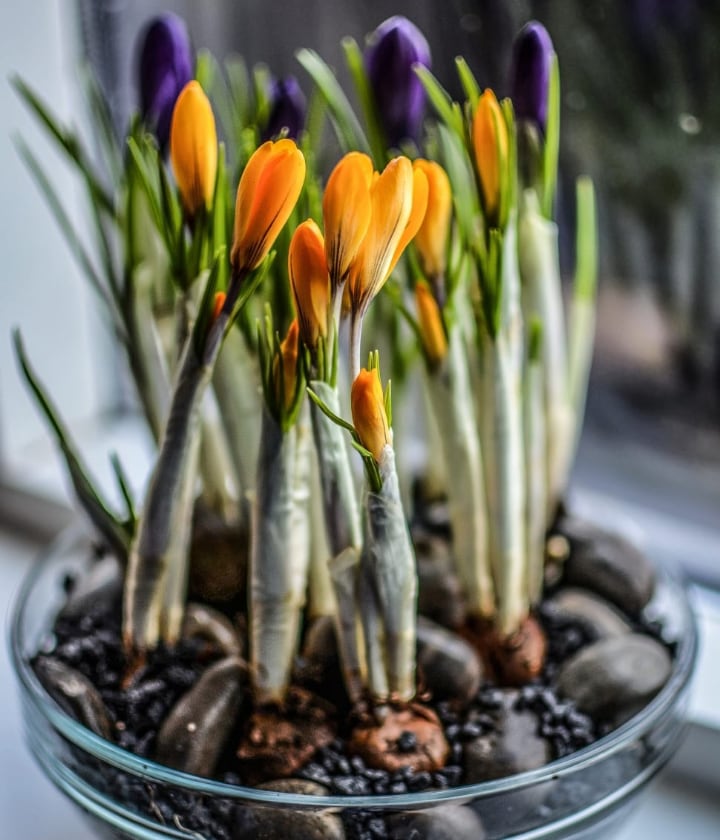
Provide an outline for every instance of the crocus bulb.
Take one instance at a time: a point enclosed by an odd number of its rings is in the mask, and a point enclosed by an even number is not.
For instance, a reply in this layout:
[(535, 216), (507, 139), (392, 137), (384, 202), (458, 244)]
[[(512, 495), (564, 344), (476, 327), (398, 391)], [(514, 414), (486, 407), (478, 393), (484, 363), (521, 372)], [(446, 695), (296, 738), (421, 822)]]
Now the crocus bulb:
[(544, 134), (547, 120), (549, 88), (552, 58), (554, 53), (552, 41), (545, 27), (537, 21), (531, 21), (524, 26), (517, 35), (514, 43), (511, 70), (511, 97), (517, 119), (528, 121)]
[(293, 140), (283, 139), (275, 142), (267, 141), (253, 153), (242, 174), (237, 192), (231, 260), (234, 272), (238, 274), (255, 269), (267, 255), (282, 228), (287, 221), (300, 195), (304, 181), (306, 168), (304, 157)]
[(140, 47), (138, 72), (139, 80), (140, 110), (145, 122), (154, 132), (161, 149), (165, 149), (168, 143), (173, 109), (182, 89), (193, 77), (194, 58), (187, 27), (183, 19), (172, 13), (164, 13), (151, 20), (144, 30)]
[(173, 112), (170, 130), (170, 158), (185, 214), (190, 218), (194, 217), (201, 208), (210, 206), (213, 195), (217, 170), (218, 146), (215, 121), (210, 102), (198, 82), (193, 79), (184, 87), (177, 100)]
[(358, 152), (350, 152), (341, 159), (330, 175), (323, 195), (323, 220), (325, 235), (325, 250), (334, 296), (345, 280), (351, 264), (355, 258), (369, 226), (371, 214), (371, 186), (373, 178), (373, 165), (368, 155)]
[(446, 268), (446, 253), (451, 220), (452, 200), (450, 181), (444, 169), (436, 162), (422, 159), (414, 160), (413, 167), (424, 172), (428, 183), (427, 209), (421, 225), (414, 238), (414, 244), (418, 254), (424, 275), (429, 279), (435, 279), (443, 276)]
[(446, 358), (448, 350), (447, 339), (443, 325), (441, 312), (437, 302), (426, 284), (420, 281), (415, 288), (415, 294), (420, 334), (424, 353), (431, 366), (437, 366)]
[(273, 82), (270, 93), (270, 110), (268, 120), (263, 133), (263, 139), (272, 139), (285, 131), (287, 137), (297, 140), (305, 125), (306, 113), (306, 98), (296, 78), (291, 75)]
[(288, 270), (296, 307), (301, 339), (306, 346), (312, 349), (316, 347), (319, 338), (327, 337), (330, 314), (330, 282), (327, 269), (323, 236), (318, 226), (312, 219), (308, 219), (296, 228), (290, 244), (288, 258)]
[(497, 226), (499, 222), (502, 181), (506, 176), (509, 145), (507, 123), (494, 93), (490, 88), (486, 88), (479, 100), (473, 120), (472, 133), (476, 167), (480, 179), (484, 210), (490, 226)]
[(414, 66), (418, 64), (431, 68), (431, 58), (429, 45), (423, 34), (413, 23), (403, 16), (393, 16), (385, 21), (369, 36), (364, 58), (365, 67), (376, 104), (378, 115), (390, 147), (398, 147), (402, 140), (418, 141), (425, 112), (426, 96), (422, 83), (414, 71)]
[(392, 443), (392, 434), (388, 424), (383, 392), (377, 367), (370, 370), (362, 369), (354, 380), (351, 390), (351, 412), (356, 433), (361, 443), (372, 455), (379, 462), (382, 451), (385, 446)]

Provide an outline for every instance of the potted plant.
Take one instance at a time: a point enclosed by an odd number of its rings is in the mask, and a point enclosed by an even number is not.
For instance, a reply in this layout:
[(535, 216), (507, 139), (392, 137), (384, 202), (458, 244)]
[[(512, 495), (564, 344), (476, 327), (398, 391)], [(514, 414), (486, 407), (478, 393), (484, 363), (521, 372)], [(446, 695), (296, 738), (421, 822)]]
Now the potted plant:
[[(99, 268), (72, 231), (37, 160), (24, 153), (107, 310), (126, 355), (158, 454), (140, 505), (118, 461), (113, 461), (125, 512), (116, 514), (94, 482), (16, 333), (19, 364), (62, 450), (79, 503), (96, 529), (99, 549), (91, 558), (72, 541), (28, 583), (16, 615), (14, 649), (27, 705), (30, 742), (49, 774), (115, 837), (498, 837), (552, 830), (562, 833), (604, 819), (665, 761), (676, 740), (694, 654), (694, 630), (681, 590), (620, 537), (569, 517), (562, 505), (582, 417), (592, 345), (595, 256), (593, 185), (578, 182), (576, 273), (566, 331), (553, 211), (559, 131), (559, 70), (549, 37), (540, 24), (528, 24), (515, 41), (511, 102), (480, 89), (465, 61), (457, 60), (466, 103), (454, 103), (430, 73), (428, 44), (409, 20), (391, 17), (372, 34), (364, 55), (352, 39), (343, 42), (366, 128), (318, 55), (304, 50), (297, 56), (316, 84), (307, 122), (295, 82), (267, 85), (264, 73), (233, 62), (224, 77), (206, 54), (194, 64), (183, 22), (166, 14), (147, 28), (141, 53), (142, 110), (121, 148), (107, 130), (103, 135), (112, 188), (91, 164), (82, 144), (20, 81), (17, 89), (71, 158), (88, 190), (102, 260)], [(426, 399), (426, 472), (408, 501), (402, 437), (410, 437), (419, 370)], [(323, 171), (321, 131), (328, 114), (343, 153)], [(214, 110), (206, 91), (213, 91), (229, 145), (218, 144)], [(394, 372), (394, 391), (383, 381), (376, 341)], [(109, 126), (101, 96), (90, 90), (99, 127)], [(43, 599), (64, 574), (63, 602)], [(437, 113), (421, 131), (426, 95)], [(651, 621), (650, 600), (665, 622)]]

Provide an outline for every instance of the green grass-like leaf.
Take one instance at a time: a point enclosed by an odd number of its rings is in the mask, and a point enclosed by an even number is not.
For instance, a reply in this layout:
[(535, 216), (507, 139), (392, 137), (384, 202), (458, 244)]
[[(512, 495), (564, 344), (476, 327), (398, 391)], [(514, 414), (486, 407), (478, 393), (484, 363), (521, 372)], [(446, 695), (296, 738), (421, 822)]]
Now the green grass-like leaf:
[(134, 530), (134, 519), (123, 523), (113, 514), (92, 481), (62, 420), (32, 368), (26, 355), (21, 335), (18, 329), (12, 333), (15, 351), (23, 376), (54, 435), (57, 443), (64, 457), (75, 493), (81, 505), (95, 526), (116, 552), (122, 561), (126, 561)]
[(325, 100), (340, 144), (344, 152), (356, 150), (371, 154), (370, 145), (356, 116), (346, 96), (338, 82), (333, 72), (317, 53), (308, 49), (301, 49), (296, 55), (297, 59), (313, 80)]

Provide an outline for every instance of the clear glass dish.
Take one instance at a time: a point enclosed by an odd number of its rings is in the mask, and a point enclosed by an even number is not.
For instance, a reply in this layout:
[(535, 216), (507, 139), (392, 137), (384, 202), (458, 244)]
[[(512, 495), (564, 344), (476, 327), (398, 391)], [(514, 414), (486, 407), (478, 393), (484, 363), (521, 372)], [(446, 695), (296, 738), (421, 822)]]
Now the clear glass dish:
[[(337, 840), (380, 836), (359, 833), (357, 827), (377, 818), (385, 823), (388, 838), (422, 840), (497, 840), (501, 838), (591, 838), (611, 836), (641, 790), (675, 752), (683, 732), (698, 635), (684, 585), (674, 571), (659, 569), (657, 591), (650, 608), (665, 623), (666, 635), (677, 642), (675, 666), (669, 682), (646, 708), (619, 728), (585, 749), (535, 770), (499, 780), (441, 791), (372, 797), (310, 796), (239, 787), (181, 773), (134, 755), (93, 734), (61, 710), (44, 689), (28, 662), (48, 633), (65, 596), (62, 585), (65, 574), (84, 574), (92, 561), (89, 544), (77, 528), (62, 535), (33, 568), (19, 594), (12, 619), (12, 656), (20, 684), (25, 732), (30, 749), (46, 775), (90, 817), (100, 838), (203, 838), (215, 840), (322, 838)], [(230, 815), (231, 832), (187, 827), (173, 813), (173, 804), (191, 805), (194, 815)]]

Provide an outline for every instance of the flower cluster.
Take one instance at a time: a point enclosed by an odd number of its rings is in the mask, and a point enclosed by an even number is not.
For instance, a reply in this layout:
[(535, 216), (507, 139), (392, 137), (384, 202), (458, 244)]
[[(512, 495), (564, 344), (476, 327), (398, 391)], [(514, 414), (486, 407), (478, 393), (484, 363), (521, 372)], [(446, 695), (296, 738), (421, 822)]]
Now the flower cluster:
[[(25, 372), (62, 445), (80, 502), (126, 566), (122, 632), (130, 670), (158, 643), (175, 644), (182, 634), (192, 557), (205, 553), (198, 524), (210, 517), (223, 535), (233, 576), (214, 562), (199, 584), (222, 603), (246, 600), (253, 697), (258, 708), (286, 700), (304, 614), (333, 620), (348, 696), (382, 716), (415, 697), (417, 571), (400, 465), (414, 391), (409, 371), (418, 360), (437, 440), (427, 445), (428, 464), (443, 463), (439, 482), (449, 504), (454, 569), (466, 604), (466, 635), (492, 625), (495, 640), (519, 639), (542, 589), (546, 534), (564, 494), (583, 409), (592, 327), (595, 265), (592, 187), (584, 180), (578, 186), (578, 271), (567, 333), (557, 257), (557, 229), (552, 216), (557, 175), (558, 71), (550, 36), (538, 22), (523, 28), (515, 42), (510, 99), (499, 101), (491, 88), (481, 90), (467, 64), (457, 63), (467, 102), (454, 104), (430, 73), (430, 51), (424, 36), (406, 18), (392, 17), (370, 35), (364, 54), (351, 38), (343, 43), (363, 114), (358, 118), (323, 59), (307, 50), (299, 54), (343, 152), (326, 174), (317, 165), (322, 126), (306, 119), (306, 98), (293, 76), (274, 81), (260, 68), (233, 65), (232, 79), (247, 78), (243, 95), (195, 60), (183, 21), (165, 14), (146, 28), (140, 52), (140, 112), (119, 145), (107, 137), (106, 157), (118, 170), (117, 202), (75, 137), (67, 144), (88, 188), (97, 222), (101, 268), (80, 248), (75, 250), (118, 330), (158, 452), (143, 504), (136, 506), (117, 467), (128, 511), (120, 517), (103, 501), (18, 344)], [(510, 683), (533, 678), (543, 662), (542, 634), (507, 663), (495, 655), (499, 675)], [(20, 91), (59, 138), (70, 136), (27, 89)], [(383, 384), (377, 343), (390, 358), (395, 388)]]

